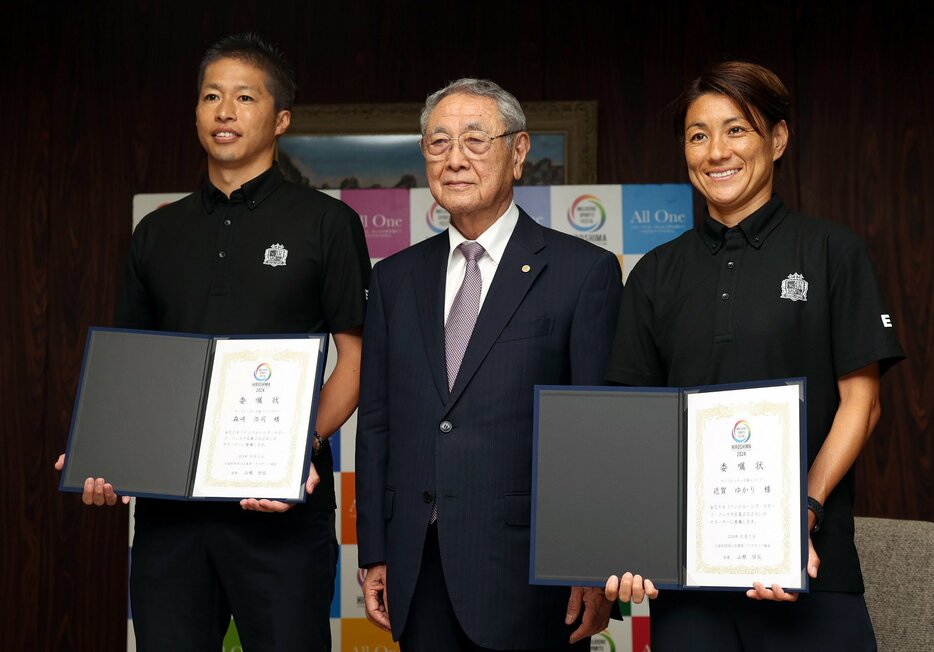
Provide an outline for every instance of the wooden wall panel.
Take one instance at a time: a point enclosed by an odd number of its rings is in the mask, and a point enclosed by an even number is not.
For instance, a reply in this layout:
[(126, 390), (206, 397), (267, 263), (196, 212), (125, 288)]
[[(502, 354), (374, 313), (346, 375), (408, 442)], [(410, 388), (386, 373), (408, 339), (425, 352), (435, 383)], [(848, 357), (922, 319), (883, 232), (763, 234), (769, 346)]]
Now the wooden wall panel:
[(120, 650), (126, 641), (126, 510), (88, 510), (75, 496), (59, 494), (52, 462), (64, 446), (86, 327), (109, 323), (122, 273), (133, 193), (193, 189), (205, 167), (193, 128), (197, 61), (204, 49), (220, 36), (251, 28), (282, 44), (297, 66), (300, 102), (417, 102), (452, 78), (469, 75), (492, 77), (525, 101), (595, 99), (599, 102), (598, 179), (602, 183), (687, 181), (683, 160), (665, 107), (702, 67), (724, 56), (751, 58), (774, 69), (787, 83), (794, 99), (793, 139), (777, 185), (787, 202), (803, 211), (845, 223), (866, 239), (909, 359), (883, 379), (883, 419), (860, 461), (859, 514), (933, 520), (934, 313), (934, 191), (929, 183), (934, 171), (932, 23), (919, 3), (827, 2), (697, 3), (531, 1), (477, 3), (254, 1), (110, 1), (65, 3), (35, 2), (5, 13), (3, 46), (9, 85), (0, 109), (5, 141), (0, 189), (0, 406), (0, 475), (2, 479), (0, 557), (0, 636), (9, 649)]
[[(0, 460), (2, 480), (0, 487), (0, 597), (4, 607), (0, 612), (0, 637), (13, 649), (36, 649), (40, 607), (38, 593), (42, 569), (50, 567), (42, 546), (43, 516), (55, 491), (48, 465), (40, 462), (40, 450), (45, 449), (43, 408), (47, 391), (48, 365), (48, 345), (45, 329), (48, 322), (48, 240), (51, 227), (48, 208), (50, 143), (49, 138), (50, 105), (48, 96), (34, 97), (24, 89), (33, 89), (32, 76), (49, 62), (49, 34), (40, 31), (33, 36), (36, 47), (31, 66), (8, 66), (6, 82), (18, 98), (0, 103), (0, 120), (9, 135), (3, 148), (0, 197), (4, 197), (0, 226), (0, 346)], [(14, 38), (3, 46), (4, 61), (13, 61), (12, 54), (24, 43)], [(8, 24), (14, 34), (27, 28), (27, 20), (14, 14)]]

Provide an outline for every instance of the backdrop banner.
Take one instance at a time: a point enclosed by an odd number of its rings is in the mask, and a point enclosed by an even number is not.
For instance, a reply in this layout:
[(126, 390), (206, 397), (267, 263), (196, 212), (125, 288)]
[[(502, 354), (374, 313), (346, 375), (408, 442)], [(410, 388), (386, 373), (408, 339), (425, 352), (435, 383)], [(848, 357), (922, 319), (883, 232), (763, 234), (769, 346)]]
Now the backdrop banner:
[[(515, 202), (540, 224), (586, 240), (618, 255), (625, 280), (637, 261), (647, 252), (693, 228), (692, 190), (689, 184), (527, 186), (515, 187)], [(361, 589), (363, 576), (357, 565), (354, 449), (355, 445), (356, 412), (331, 439), (334, 462), (337, 509), (336, 530), (341, 549), (334, 598), (331, 609), (332, 650), (347, 652), (399, 652), (398, 644), (366, 620)], [(355, 189), (322, 191), (349, 204), (360, 216), (373, 264), (415, 243), (439, 233), (449, 226), (449, 214), (436, 203), (427, 188), (405, 189)], [(648, 604), (622, 606), (624, 620), (611, 622), (609, 628), (592, 638), (591, 652), (646, 652), (650, 649)], [(184, 197), (189, 193), (151, 193), (134, 195), (132, 227), (155, 209)], [(224, 643), (224, 652), (243, 652), (233, 622)], [(131, 611), (128, 615), (128, 652), (136, 652)], [(332, 342), (325, 378), (333, 371), (335, 349)], [(134, 524), (131, 503), (130, 546), (132, 550)]]

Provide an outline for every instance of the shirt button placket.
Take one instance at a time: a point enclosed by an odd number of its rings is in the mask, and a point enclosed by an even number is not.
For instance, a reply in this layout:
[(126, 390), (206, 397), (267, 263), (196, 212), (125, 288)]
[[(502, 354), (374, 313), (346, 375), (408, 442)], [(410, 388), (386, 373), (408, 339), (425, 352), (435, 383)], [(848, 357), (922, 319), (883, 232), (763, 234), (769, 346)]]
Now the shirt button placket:
[(739, 230), (733, 229), (726, 233), (722, 248), (718, 255), (723, 257), (719, 275), (718, 290), (715, 312), (715, 324), (714, 341), (719, 342), (732, 341), (733, 330), (734, 298), (738, 272), (737, 261), (741, 259), (745, 245), (745, 239)]
[(216, 210), (219, 212), (216, 245), (216, 253), (212, 287), (212, 292), (222, 292), (226, 289), (229, 264), (228, 263), (232, 241), (232, 208), (227, 202), (217, 204)]

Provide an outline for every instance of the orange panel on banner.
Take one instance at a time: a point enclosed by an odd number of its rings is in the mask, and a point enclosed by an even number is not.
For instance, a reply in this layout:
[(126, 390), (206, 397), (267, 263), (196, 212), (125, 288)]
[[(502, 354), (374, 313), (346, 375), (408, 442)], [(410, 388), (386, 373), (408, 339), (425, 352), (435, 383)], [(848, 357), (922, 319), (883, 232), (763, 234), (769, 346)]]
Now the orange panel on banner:
[(341, 516), (341, 522), (340, 543), (345, 545), (357, 543), (356, 524), (355, 472), (343, 472), (340, 479), (341, 487), (341, 498), (340, 502)]
[(341, 622), (341, 649), (347, 652), (399, 652), (399, 644), (393, 641), (390, 633), (380, 629), (365, 619), (345, 618)]

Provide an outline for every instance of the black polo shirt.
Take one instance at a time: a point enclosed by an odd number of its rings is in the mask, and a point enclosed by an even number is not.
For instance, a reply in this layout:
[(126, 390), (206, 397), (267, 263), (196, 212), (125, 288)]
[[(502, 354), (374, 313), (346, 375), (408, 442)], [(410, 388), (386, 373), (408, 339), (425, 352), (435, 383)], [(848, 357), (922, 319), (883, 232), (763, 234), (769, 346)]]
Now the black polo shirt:
[[(702, 225), (643, 256), (627, 280), (607, 380), (634, 386), (691, 386), (804, 376), (807, 380), (808, 465), (814, 460), (829, 431), (839, 403), (836, 382), (840, 377), (878, 360), (882, 372), (903, 357), (864, 245), (855, 234), (838, 224), (793, 213), (774, 195), (768, 203), (731, 229), (706, 215)], [(852, 468), (825, 502), (825, 519), (822, 529), (812, 538), (821, 560), (818, 579), (811, 582), (812, 590), (862, 592), (862, 580), (853, 540), (854, 472)]]
[[(145, 216), (134, 232), (129, 251), (125, 281), (118, 302), (115, 324), (119, 327), (210, 334), (242, 334), (326, 332), (337, 333), (362, 325), (371, 264), (359, 215), (342, 202), (316, 190), (285, 181), (275, 165), (227, 197), (206, 179), (202, 190)], [(335, 509), (333, 466), (328, 448), (314, 461), (323, 480), (304, 505), (304, 509)], [(180, 509), (182, 505), (140, 500), (137, 514)], [(198, 512), (232, 510), (241, 511), (238, 505), (184, 505)]]

